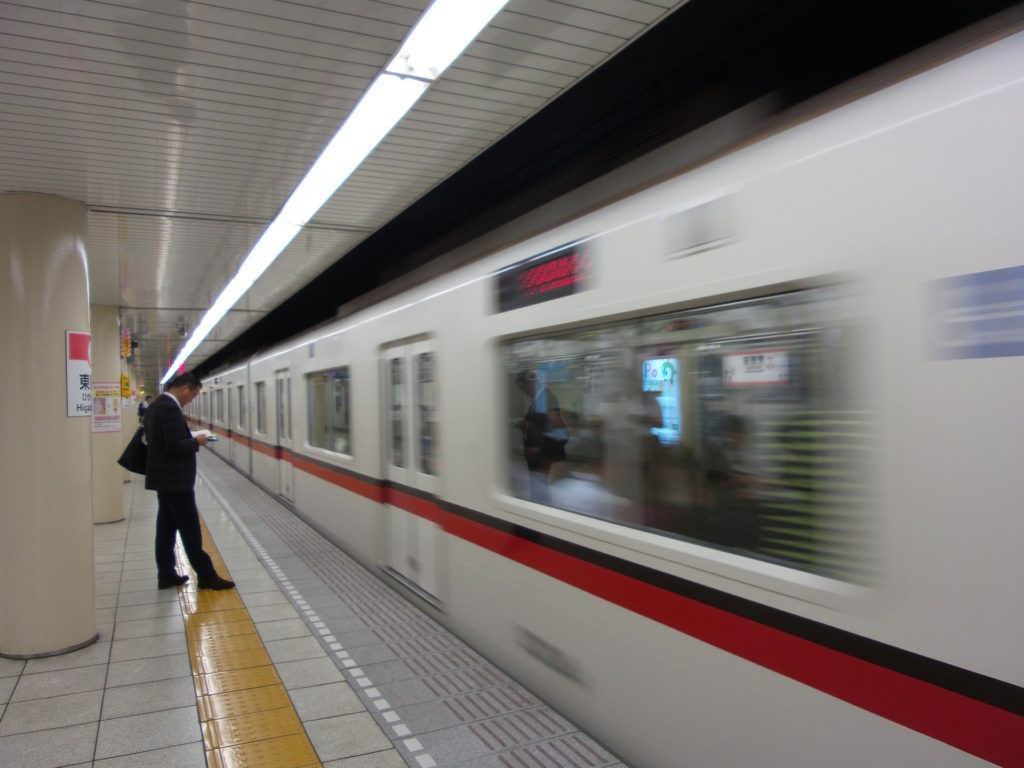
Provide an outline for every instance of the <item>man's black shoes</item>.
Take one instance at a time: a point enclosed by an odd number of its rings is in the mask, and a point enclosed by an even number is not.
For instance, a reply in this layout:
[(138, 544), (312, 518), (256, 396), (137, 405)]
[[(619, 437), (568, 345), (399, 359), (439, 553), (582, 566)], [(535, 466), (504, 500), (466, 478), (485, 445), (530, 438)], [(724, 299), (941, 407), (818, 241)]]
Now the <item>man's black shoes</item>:
[[(235, 587), (235, 583), (231, 580), (225, 579), (216, 574), (211, 579), (199, 579), (197, 585), (199, 589), (224, 590), (230, 589)], [(189, 581), (188, 575), (176, 575), (165, 577), (158, 577), (158, 585), (159, 589), (167, 589), (173, 587), (179, 586)]]
[(223, 578), (218, 575), (216, 575), (209, 579), (200, 579), (197, 584), (199, 589), (224, 590), (230, 589), (235, 587), (235, 583), (233, 581)]
[(158, 577), (158, 589), (164, 589), (179, 586), (189, 581), (189, 576), (185, 575), (179, 575), (175, 574), (174, 576), (164, 577)]

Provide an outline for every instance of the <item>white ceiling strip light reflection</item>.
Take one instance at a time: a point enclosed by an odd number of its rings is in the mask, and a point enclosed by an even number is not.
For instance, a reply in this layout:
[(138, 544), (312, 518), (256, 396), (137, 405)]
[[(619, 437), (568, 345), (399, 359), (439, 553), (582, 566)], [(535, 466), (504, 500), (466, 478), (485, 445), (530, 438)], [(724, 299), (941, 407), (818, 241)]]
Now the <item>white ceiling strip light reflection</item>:
[(503, 7), (508, 0), (435, 0), (412, 30), (397, 54), (371, 85), (242, 263), (237, 273), (214, 302), (161, 380), (161, 385), (170, 380), (224, 316), (283, 251), (308, 222), (420, 98), (433, 80), (440, 76)]

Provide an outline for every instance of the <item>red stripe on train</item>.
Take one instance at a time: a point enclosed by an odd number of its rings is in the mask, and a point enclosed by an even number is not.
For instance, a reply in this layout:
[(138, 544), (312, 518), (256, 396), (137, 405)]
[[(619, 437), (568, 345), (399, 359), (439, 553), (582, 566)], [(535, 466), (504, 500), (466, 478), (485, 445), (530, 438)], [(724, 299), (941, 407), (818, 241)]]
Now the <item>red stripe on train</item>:
[(391, 504), (434, 522), (449, 533), (742, 658), (959, 749), (1002, 766), (1024, 767), (1024, 717), (932, 684), (827, 647), (572, 556), (551, 549), (450, 512), (435, 503), (400, 490), (365, 481), (291, 455), (290, 462), (303, 471), (378, 502)]
[(296, 454), (289, 452), (283, 457), (298, 469), (316, 477), (377, 502), (382, 502), (383, 496), (383, 489), (378, 483), (362, 480), (347, 474), (338, 469), (330, 468), (304, 459)]
[(587, 562), (452, 514), (443, 512), (449, 516), (445, 529), (457, 536), (724, 650), (919, 732), (1002, 766), (1024, 766), (1024, 718), (1012, 713), (903, 674), (857, 658)]

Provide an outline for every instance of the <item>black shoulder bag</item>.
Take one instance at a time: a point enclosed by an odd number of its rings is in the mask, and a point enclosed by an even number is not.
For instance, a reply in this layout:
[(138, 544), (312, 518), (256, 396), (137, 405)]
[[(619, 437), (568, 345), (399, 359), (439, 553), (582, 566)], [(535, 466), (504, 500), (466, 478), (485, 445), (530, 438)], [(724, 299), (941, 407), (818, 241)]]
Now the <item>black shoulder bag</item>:
[(117, 461), (118, 464), (131, 472), (143, 475), (146, 473), (146, 468), (148, 449), (145, 440), (144, 428), (140, 426)]

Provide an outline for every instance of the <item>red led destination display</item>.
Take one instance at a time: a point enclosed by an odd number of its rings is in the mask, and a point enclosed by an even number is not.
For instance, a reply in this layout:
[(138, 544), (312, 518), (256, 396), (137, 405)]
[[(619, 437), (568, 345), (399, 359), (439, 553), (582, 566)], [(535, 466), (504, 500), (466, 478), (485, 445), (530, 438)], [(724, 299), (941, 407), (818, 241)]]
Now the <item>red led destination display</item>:
[(589, 243), (584, 242), (561, 247), (546, 254), (523, 261), (497, 274), (498, 312), (504, 312), (571, 295), (588, 287), (593, 267), (593, 261)]

